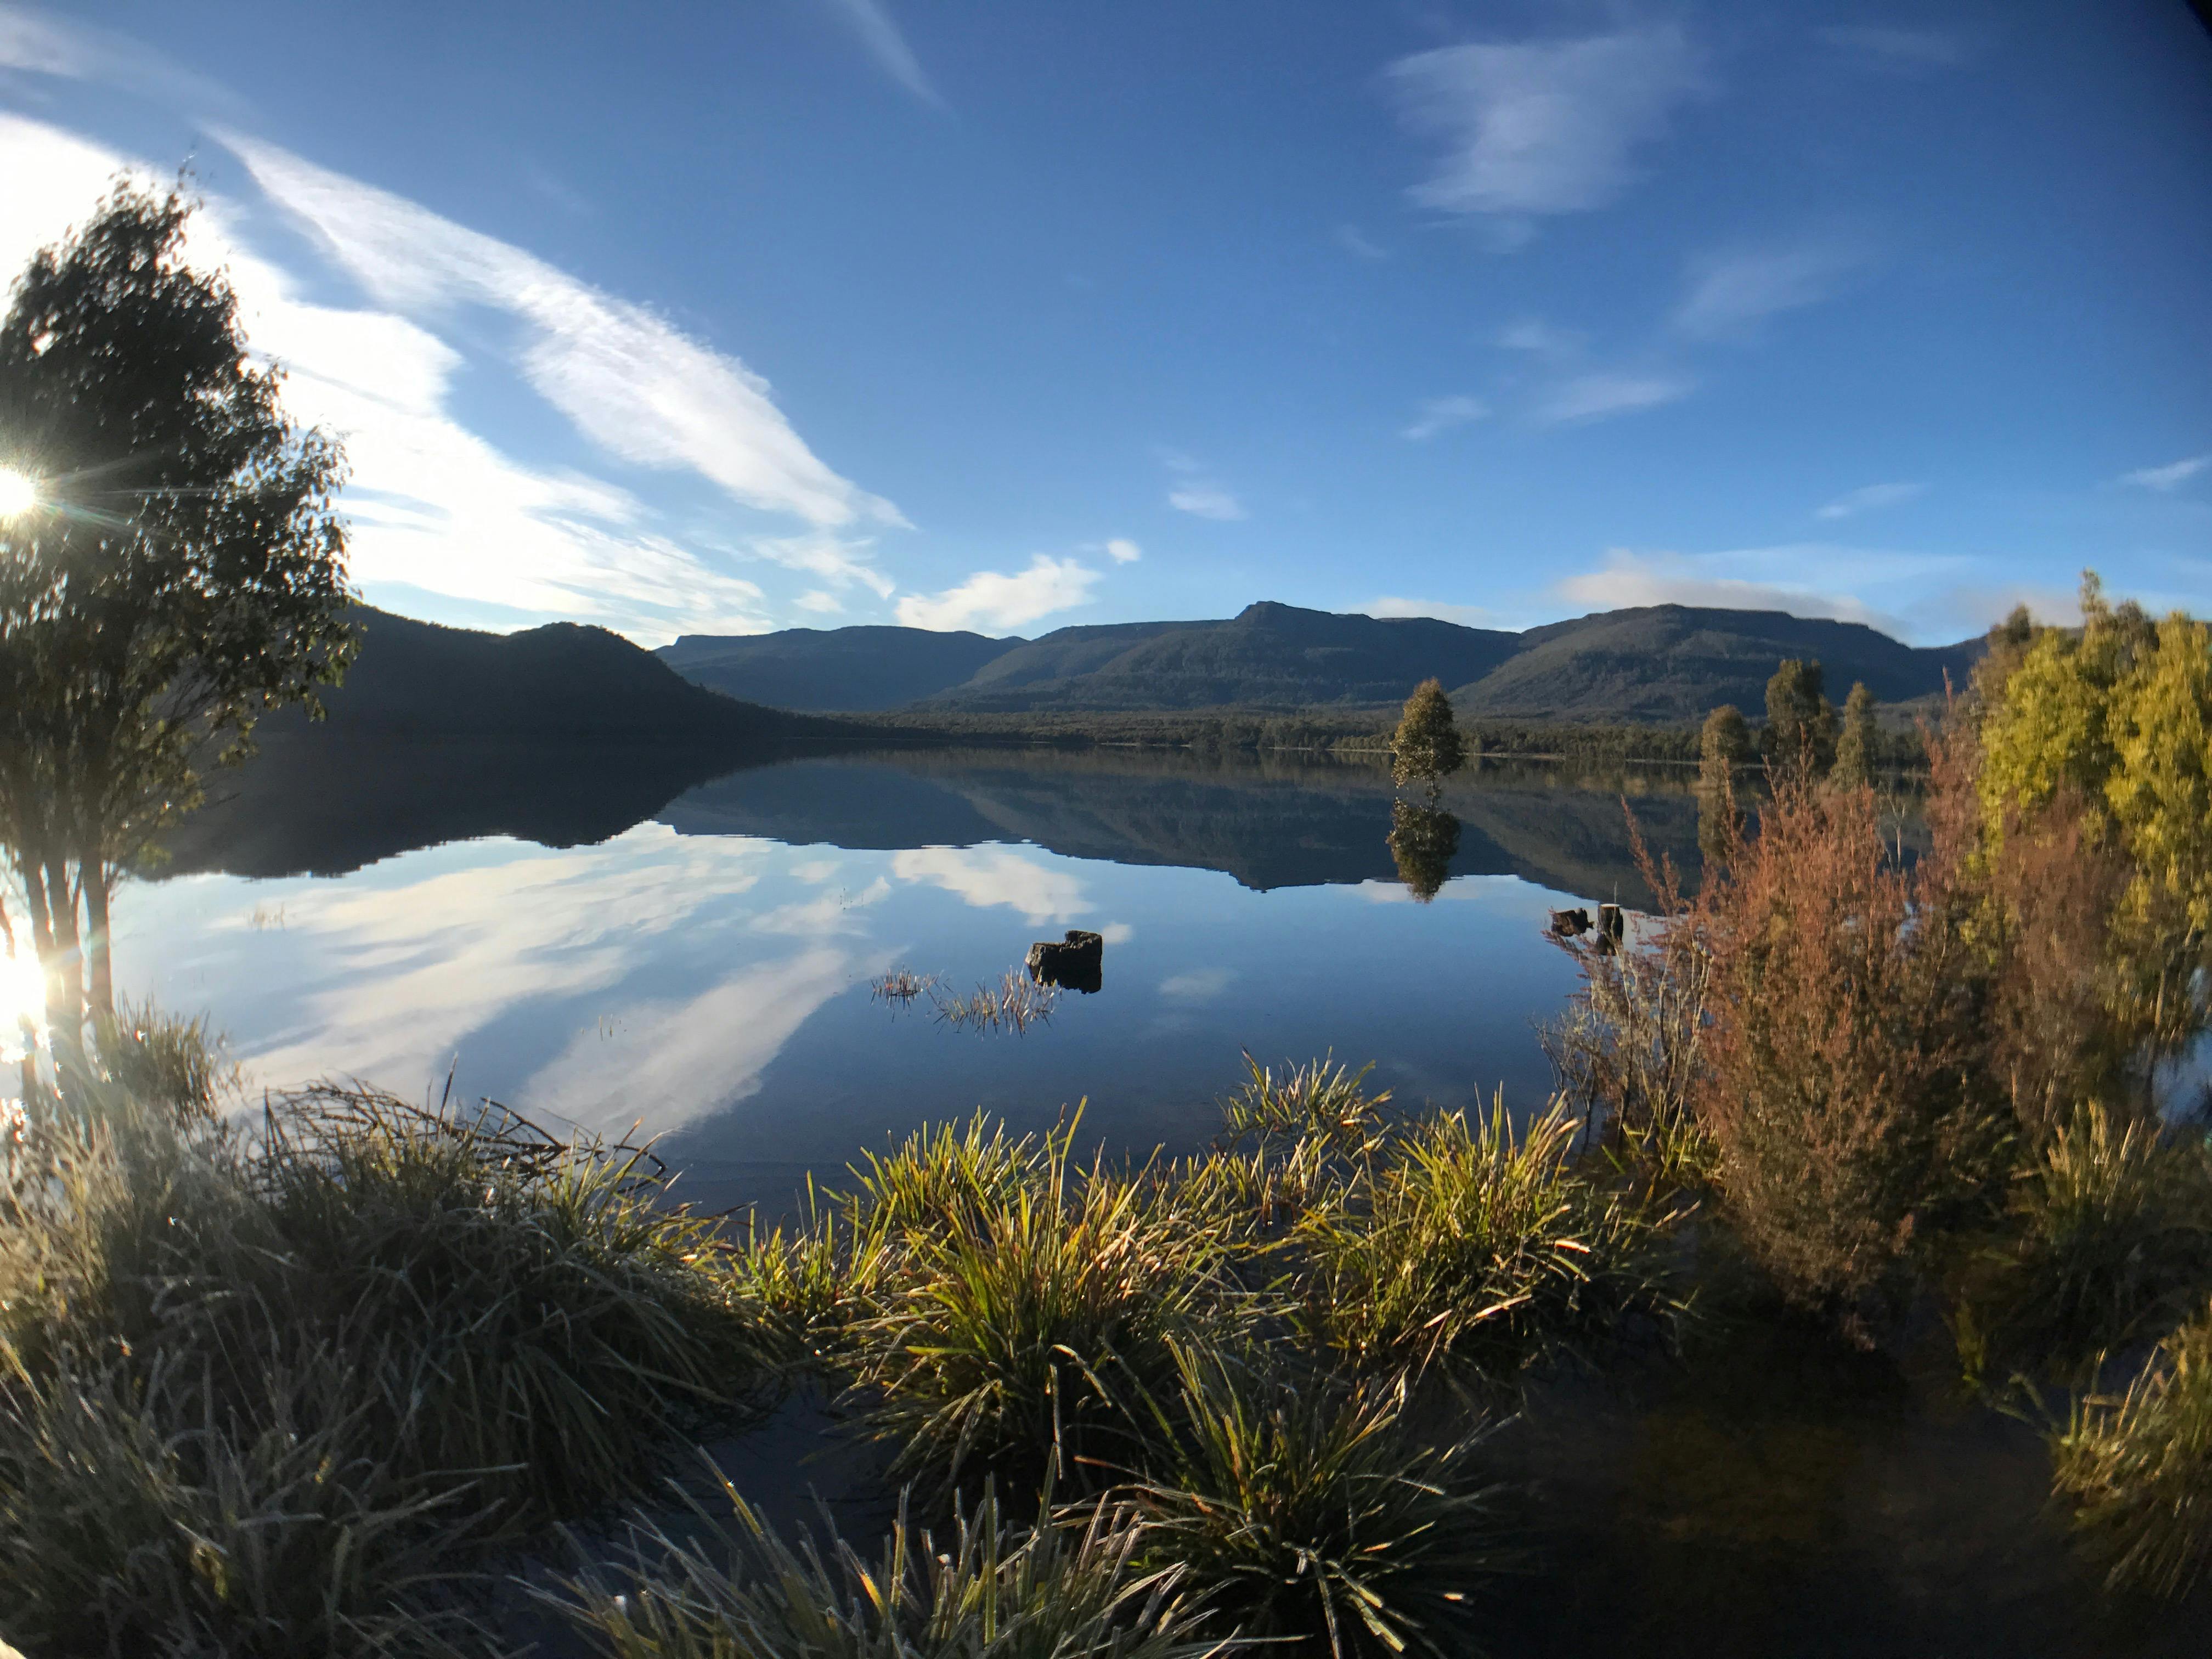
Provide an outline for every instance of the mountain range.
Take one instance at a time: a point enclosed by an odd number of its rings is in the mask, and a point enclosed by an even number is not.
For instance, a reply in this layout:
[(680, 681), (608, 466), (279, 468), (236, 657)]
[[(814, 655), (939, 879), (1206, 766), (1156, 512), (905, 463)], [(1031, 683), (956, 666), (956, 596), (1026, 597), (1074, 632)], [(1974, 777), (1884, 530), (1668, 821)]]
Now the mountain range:
[(1863, 624), (1760, 611), (1664, 605), (1611, 611), (1519, 632), (1468, 627), (1430, 617), (1380, 617), (1313, 611), (1263, 600), (1231, 618), (1068, 627), (1029, 641), (889, 627), (787, 630), (753, 636), (686, 635), (658, 653), (665, 663), (702, 686), (796, 711), (971, 714), (1383, 706), (1401, 701), (1421, 679), (1440, 678), (1462, 716), (1605, 722), (1692, 722), (1723, 702), (1759, 714), (1766, 680), (1784, 657), (1820, 659), (1833, 697), (1863, 679), (1881, 702), (1905, 702), (1961, 683), (1982, 647), (1978, 639), (1940, 647), (1912, 647)]

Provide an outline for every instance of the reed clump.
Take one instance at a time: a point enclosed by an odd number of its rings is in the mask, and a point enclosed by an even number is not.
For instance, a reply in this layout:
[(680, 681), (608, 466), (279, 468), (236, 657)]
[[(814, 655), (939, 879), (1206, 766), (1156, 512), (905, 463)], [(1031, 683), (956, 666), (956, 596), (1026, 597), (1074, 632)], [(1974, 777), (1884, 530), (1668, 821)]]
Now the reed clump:
[(427, 1594), (483, 1547), (650, 1486), (657, 1458), (683, 1426), (750, 1407), (766, 1366), (755, 1323), (720, 1266), (708, 1225), (662, 1200), (660, 1174), (641, 1152), (556, 1141), (497, 1109), (416, 1108), (363, 1089), (327, 1087), (271, 1103), (258, 1131), (228, 1131), (87, 1083), (43, 1127), (0, 1194), (0, 1408), (10, 1427), (0, 1461), (0, 1558), (21, 1565), (0, 1574), (0, 1628), (36, 1651), (369, 1652), (398, 1608), (413, 1632), (434, 1627)]
[(1480, 1474), (1480, 1451), (1492, 1426), (1479, 1416), (1437, 1441), (1413, 1431), (1402, 1389), (1286, 1370), (1278, 1359), (1185, 1348), (1177, 1350), (1178, 1397), (1157, 1419), (1162, 1443), (1152, 1472), (1133, 1489), (1149, 1559), (1170, 1565), (1241, 1637), (1334, 1656), (1454, 1650), (1471, 1614), (1474, 1590), (1501, 1569), (1496, 1509), (1499, 1489)]
[(2051, 1437), (2054, 1492), (2071, 1507), (2075, 1532), (2106, 1570), (2110, 1585), (2179, 1597), (2203, 1583), (2212, 1564), (2212, 1314), (2203, 1314), (2168, 1335), (2125, 1391), (2117, 1396), (2093, 1395), (2076, 1402), (2069, 1425)]
[(596, 1572), (549, 1602), (617, 1659), (1210, 1659), (1230, 1645), (1212, 1634), (1175, 1569), (1153, 1566), (1141, 1554), (1144, 1529), (1126, 1510), (1094, 1509), (1085, 1516), (1020, 1524), (1006, 1517), (993, 1487), (935, 1529), (913, 1521), (904, 1504), (879, 1556), (870, 1559), (824, 1524), (824, 1540), (786, 1541), (725, 1481), (738, 1555), (672, 1541), (657, 1528), (642, 1527), (635, 1541), (640, 1569), (625, 1583)]

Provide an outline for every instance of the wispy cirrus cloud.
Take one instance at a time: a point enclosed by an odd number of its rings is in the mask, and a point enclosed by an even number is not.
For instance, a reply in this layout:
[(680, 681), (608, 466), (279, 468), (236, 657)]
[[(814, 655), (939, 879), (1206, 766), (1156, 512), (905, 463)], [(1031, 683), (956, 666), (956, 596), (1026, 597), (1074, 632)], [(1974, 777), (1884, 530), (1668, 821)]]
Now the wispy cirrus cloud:
[(1401, 436), (1412, 441), (1425, 441), (1447, 430), (1483, 418), (1491, 413), (1488, 404), (1479, 399), (1462, 394), (1427, 399), (1419, 405), (1415, 419), (1402, 429)]
[(1159, 457), (1176, 481), (1171, 483), (1167, 499), (1171, 507), (1194, 516), (1223, 523), (1244, 520), (1249, 515), (1239, 495), (1212, 475), (1200, 461), (1177, 450), (1162, 450)]
[(0, 68), (70, 80), (100, 82), (206, 116), (234, 117), (244, 108), (242, 100), (222, 84), (185, 70), (124, 34), (32, 7), (0, 3)]
[(1570, 375), (1540, 393), (1532, 408), (1532, 416), (1541, 424), (1582, 423), (1649, 410), (1682, 399), (1696, 389), (1696, 381), (1686, 375), (1665, 372), (1644, 373), (1601, 371)]
[(972, 629), (1014, 629), (1048, 614), (1088, 604), (1100, 574), (1073, 558), (1055, 558), (1038, 553), (1025, 570), (1011, 574), (988, 570), (975, 572), (961, 584), (933, 595), (908, 595), (898, 601), (896, 617), (902, 625), (939, 630)]
[(1333, 238), (1340, 246), (1360, 258), (1371, 261), (1385, 260), (1390, 257), (1388, 250), (1366, 235), (1358, 226), (1347, 222), (1337, 225), (1332, 233)]
[(1409, 193), (1418, 204), (1448, 213), (1522, 219), (1590, 210), (1615, 201), (1636, 178), (1635, 153), (1663, 135), (1675, 110), (1708, 86), (1703, 57), (1678, 25), (1662, 24), (1578, 39), (1454, 46), (1401, 58), (1388, 70), (1409, 127), (1442, 143), (1433, 173)]
[(1905, 504), (1925, 495), (1929, 486), (1921, 482), (1895, 482), (1870, 484), (1845, 493), (1816, 509), (1815, 517), (1837, 521), (1865, 512)]
[(1670, 319), (1674, 329), (1693, 339), (1707, 342), (1751, 337), (1771, 317), (1826, 301), (1871, 258), (1869, 250), (1857, 240), (1843, 237), (1814, 237), (1766, 246), (1741, 247), (1711, 254), (1693, 263), (1684, 295)]
[(878, 65), (891, 80), (925, 103), (940, 109), (946, 107), (945, 100), (928, 77), (884, 0), (822, 0), (823, 3), (852, 33)]
[(515, 362), (526, 381), (597, 445), (620, 459), (647, 468), (694, 471), (745, 507), (793, 514), (812, 525), (834, 527), (860, 521), (904, 525), (896, 507), (842, 478), (814, 454), (774, 403), (769, 383), (741, 362), (684, 334), (650, 309), (599, 291), (519, 248), (448, 221), (413, 202), (234, 132), (220, 135), (270, 199), (307, 229), (380, 303), (404, 315), (438, 317), (466, 305), (504, 313), (525, 325)]
[(2171, 492), (2212, 466), (2212, 453), (2188, 458), (2168, 464), (2137, 469), (2122, 475), (2118, 482), (2126, 485), (2163, 492)]
[[(1997, 584), (1984, 580), (1985, 562), (1967, 556), (1935, 555), (1820, 541), (1696, 553), (1617, 547), (1608, 550), (1597, 568), (1563, 577), (1551, 589), (1555, 599), (1594, 610), (1671, 604), (1726, 609), (1784, 611), (1795, 615), (1863, 623), (1901, 639), (1945, 642), (1989, 624), (2002, 610), (1983, 612), (1968, 594), (1987, 595)], [(1970, 611), (1975, 619), (1964, 626), (1959, 619)]]

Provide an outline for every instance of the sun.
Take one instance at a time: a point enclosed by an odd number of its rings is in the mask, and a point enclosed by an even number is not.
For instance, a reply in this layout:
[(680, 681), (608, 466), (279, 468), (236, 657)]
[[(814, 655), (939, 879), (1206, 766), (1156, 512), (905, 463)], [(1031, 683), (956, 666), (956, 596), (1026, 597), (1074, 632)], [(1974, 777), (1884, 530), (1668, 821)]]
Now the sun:
[(0, 1045), (13, 1046), (25, 1021), (41, 1030), (45, 1024), (46, 994), (45, 976), (35, 958), (27, 955), (0, 956)]
[(36, 482), (27, 475), (11, 468), (0, 467), (0, 519), (11, 518), (29, 511), (39, 504), (40, 496)]

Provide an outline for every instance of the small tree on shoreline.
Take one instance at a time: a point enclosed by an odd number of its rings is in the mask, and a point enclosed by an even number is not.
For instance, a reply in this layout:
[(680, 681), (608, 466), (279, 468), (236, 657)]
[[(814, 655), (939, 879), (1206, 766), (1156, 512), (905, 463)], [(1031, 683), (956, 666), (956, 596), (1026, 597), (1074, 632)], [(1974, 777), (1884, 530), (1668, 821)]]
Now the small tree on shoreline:
[(251, 361), (228, 281), (184, 264), (182, 243), (193, 203), (122, 181), (84, 226), (33, 257), (0, 319), (0, 459), (32, 504), (0, 522), (0, 841), (25, 893), (31, 940), (49, 972), (49, 1021), (64, 1053), (76, 1047), (84, 1018), (112, 1019), (115, 1007), (107, 944), (107, 902), (120, 870), (149, 850), (158, 830), (198, 802), (200, 766), (246, 753), (258, 716), (336, 682), (349, 654), (343, 529), (331, 502), (344, 468), (334, 441), (293, 425), (280, 406), (281, 371)]
[(1432, 677), (1422, 682), (1409, 696), (1391, 742), (1394, 778), (1401, 785), (1425, 782), (1432, 800), (1438, 793), (1442, 779), (1466, 763), (1465, 741), (1456, 728), (1450, 702), (1439, 680)]

